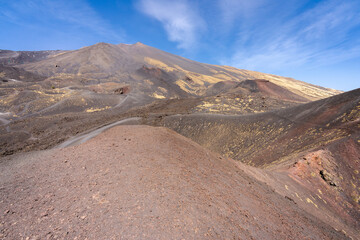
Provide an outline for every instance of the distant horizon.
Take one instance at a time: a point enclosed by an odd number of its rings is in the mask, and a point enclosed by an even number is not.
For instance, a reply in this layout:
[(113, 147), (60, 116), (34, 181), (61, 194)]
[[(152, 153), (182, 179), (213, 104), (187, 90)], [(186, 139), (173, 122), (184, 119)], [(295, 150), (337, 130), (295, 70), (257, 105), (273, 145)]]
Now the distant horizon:
[(113, 44), (130, 44), (138, 42), (177, 55), (203, 63), (228, 66), (289, 77), (319, 86), (345, 91), (353, 90), (360, 87), (360, 2), (355, 0), (299, 0), (277, 1), (255, 0), (250, 2), (243, 0), (215, 0), (211, 1), (199, 0), (175, 0), (170, 2), (163, 0), (138, 0), (110, 1), (86, 0), (57, 2), (52, 0), (35, 0), (31, 1), (21, 0), (12, 2), (0, 0), (1, 39), (0, 48), (4, 50), (23, 51), (74, 50), (101, 42)]

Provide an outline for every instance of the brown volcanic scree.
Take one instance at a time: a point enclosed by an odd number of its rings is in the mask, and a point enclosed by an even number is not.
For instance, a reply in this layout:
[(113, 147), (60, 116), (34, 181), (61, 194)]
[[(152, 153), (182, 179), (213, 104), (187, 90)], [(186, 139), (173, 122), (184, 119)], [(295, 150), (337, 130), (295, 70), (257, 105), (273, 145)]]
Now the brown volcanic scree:
[(57, 236), (61, 238), (115, 238), (138, 239), (146, 238), (167, 239), (189, 238), (194, 239), (243, 238), (269, 239), (288, 238), (299, 239), (310, 235), (316, 238), (344, 238), (344, 236), (315, 218), (307, 215), (294, 203), (274, 192), (269, 187), (243, 172), (232, 159), (223, 158), (204, 149), (197, 144), (167, 129), (144, 126), (120, 126), (107, 131), (84, 144), (78, 146), (22, 155), (5, 159), (1, 163), (1, 184), (6, 187), (1, 190), (7, 196), (0, 210), (6, 213), (1, 220), (5, 222), (2, 232), (9, 238), (33, 236), (41, 238)]

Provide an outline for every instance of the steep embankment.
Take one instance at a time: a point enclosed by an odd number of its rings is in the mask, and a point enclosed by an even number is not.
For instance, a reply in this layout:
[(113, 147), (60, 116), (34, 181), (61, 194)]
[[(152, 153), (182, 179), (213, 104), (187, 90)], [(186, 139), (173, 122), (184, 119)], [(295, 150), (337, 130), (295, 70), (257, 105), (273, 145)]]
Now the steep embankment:
[(259, 169), (246, 166), (244, 170), (258, 179), (266, 183), (282, 195), (292, 200), (301, 208), (337, 229), (342, 229), (344, 233), (355, 238), (360, 235), (359, 229), (360, 209), (359, 205), (360, 195), (360, 183), (359, 179), (360, 163), (360, 150), (359, 143), (360, 135), (358, 130), (358, 133), (335, 141), (323, 146), (319, 149), (314, 149), (310, 151), (305, 151), (291, 157), (286, 161), (278, 165), (274, 164), (270, 169)]
[(351, 236), (358, 236), (360, 210), (359, 206), (360, 186), (359, 175), (360, 163), (360, 89), (352, 91), (326, 99), (286, 109), (266, 113), (240, 116), (210, 115), (203, 114), (167, 116), (150, 123), (166, 126), (192, 139), (207, 148), (233, 158), (250, 165), (268, 169), (262, 170), (254, 168), (250, 172), (255, 177), (273, 187), (279, 193), (289, 198), (310, 214), (318, 217), (329, 224), (333, 223), (337, 230), (341, 228)]
[(3, 158), (0, 165), (1, 199), (1, 237), (10, 239), (19, 238), (87, 238), (92, 239), (109, 238), (142, 239), (146, 238), (165, 239), (217, 239), (222, 238), (261, 239), (301, 239), (310, 237), (316, 239), (346, 239), (345, 235), (300, 209), (294, 202), (276, 193), (265, 184), (258, 181), (241, 170), (233, 160), (223, 158), (206, 150), (190, 140), (167, 129), (144, 126), (123, 126), (114, 128), (79, 146), (31, 153)]

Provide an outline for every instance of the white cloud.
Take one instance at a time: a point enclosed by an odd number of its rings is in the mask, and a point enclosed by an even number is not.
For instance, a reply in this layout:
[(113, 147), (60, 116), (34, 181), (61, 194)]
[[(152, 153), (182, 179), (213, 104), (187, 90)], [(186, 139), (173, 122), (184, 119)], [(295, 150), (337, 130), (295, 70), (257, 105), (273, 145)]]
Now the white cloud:
[(196, 12), (189, 2), (185, 0), (175, 0), (171, 1), (165, 0), (140, 0), (138, 3), (138, 8), (140, 11), (162, 23), (163, 26), (167, 33), (168, 37), (170, 41), (178, 42), (178, 47), (184, 49), (188, 49), (193, 48), (196, 44), (198, 40), (200, 32), (204, 29), (205, 25), (203, 20)]
[[(261, 16), (254, 15), (252, 18), (260, 18), (268, 20), (258, 27), (255, 32), (247, 29), (240, 29), (240, 34), (237, 45), (233, 46), (237, 49), (230, 59), (223, 59), (222, 64), (230, 65), (242, 68), (268, 72), (289, 68), (294, 68), (306, 66), (310, 68), (334, 64), (340, 62), (360, 56), (359, 40), (354, 40), (352, 35), (352, 30), (360, 28), (360, 22), (359, 3), (356, 1), (325, 0), (300, 14), (295, 14), (289, 18), (288, 9), (281, 9), (279, 5), (274, 5), (268, 9), (267, 15)], [(241, 35), (250, 36), (245, 43)], [(272, 19), (272, 13), (278, 10), (278, 15)], [(284, 15), (280, 14), (283, 10)], [(300, 8), (295, 10), (300, 11)]]
[[(17, 1), (10, 1), (6, 2), (8, 8), (6, 12), (0, 10), (0, 17), (8, 17), (5, 20), (21, 25), (28, 25), (39, 26), (33, 21), (41, 22), (45, 25), (53, 22), (54, 19), (70, 25), (73, 27), (84, 28), (100, 35), (121, 39), (118, 33), (112, 30), (109, 24), (97, 14), (97, 13), (85, 0), (67, 1), (45, 0), (19, 0)], [(8, 18), (9, 15), (12, 18)]]
[(254, 12), (260, 8), (265, 2), (265, 0), (250, 0), (252, 1), (246, 0), (219, 0), (218, 3), (221, 12), (222, 18), (225, 23), (225, 24), (229, 24), (232, 25), (233, 21), (234, 21), (239, 18), (248, 18), (252, 16), (253, 16)]

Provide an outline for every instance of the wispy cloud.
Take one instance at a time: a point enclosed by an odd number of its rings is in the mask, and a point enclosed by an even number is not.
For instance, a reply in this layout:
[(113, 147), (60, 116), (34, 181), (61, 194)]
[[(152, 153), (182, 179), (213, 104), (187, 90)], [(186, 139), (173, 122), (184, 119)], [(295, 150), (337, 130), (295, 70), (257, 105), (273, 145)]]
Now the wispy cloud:
[(222, 20), (227, 24), (232, 24), (235, 20), (240, 18), (241, 17), (242, 19), (251, 17), (256, 12), (254, 11), (259, 11), (259, 8), (265, 4), (265, 0), (251, 0), (253, 1), (245, 0), (220, 0), (218, 5), (220, 6)]
[(137, 6), (140, 11), (162, 23), (163, 26), (167, 33), (169, 40), (173, 41), (178, 43), (178, 47), (184, 49), (190, 49), (194, 47), (198, 41), (200, 32), (205, 28), (205, 24), (202, 18), (198, 15), (194, 9), (194, 6), (191, 6), (189, 1), (183, 0), (175, 0), (171, 1), (165, 0), (139, 0)]
[[(340, 0), (324, 0), (310, 7), (302, 8), (306, 4), (310, 2), (304, 1), (299, 5), (299, 1), (289, 0), (298, 3), (282, 7), (281, 3), (267, 4), (265, 9), (265, 2), (262, 6), (256, 5), (262, 11), (254, 11), (248, 14), (247, 22), (248, 26), (240, 25), (238, 40), (233, 47), (237, 49), (233, 55), (227, 59), (223, 59), (222, 64), (232, 65), (242, 68), (271, 72), (275, 70), (287, 68), (294, 68), (302, 66), (314, 67), (333, 64), (360, 56), (360, 40), (354, 43), (353, 34), (355, 29), (359, 29), (360, 25), (360, 3), (355, 0), (342, 1)], [(257, 19), (262, 19), (263, 23), (257, 22)], [(239, 21), (245, 21), (243, 17)], [(250, 12), (252, 8), (247, 8)], [(226, 15), (226, 10), (222, 12)]]
[(0, 19), (24, 26), (39, 26), (38, 22), (46, 25), (52, 24), (54, 20), (66, 24), (70, 25), (74, 28), (82, 28), (93, 32), (100, 35), (121, 39), (120, 34), (116, 31), (112, 30), (109, 24), (102, 18), (96, 12), (85, 0), (69, 1), (43, 0), (20, 0), (16, 1), (3, 1), (6, 6), (5, 10), (0, 10)]

